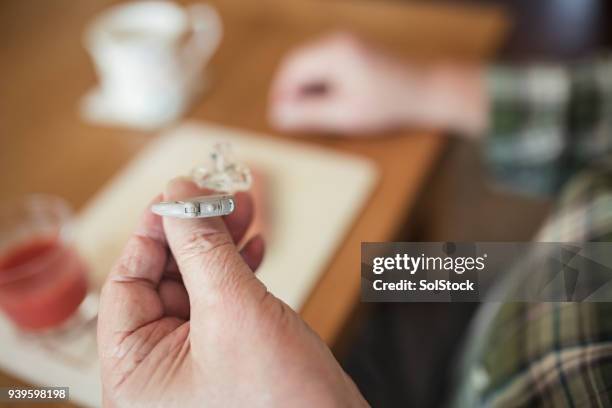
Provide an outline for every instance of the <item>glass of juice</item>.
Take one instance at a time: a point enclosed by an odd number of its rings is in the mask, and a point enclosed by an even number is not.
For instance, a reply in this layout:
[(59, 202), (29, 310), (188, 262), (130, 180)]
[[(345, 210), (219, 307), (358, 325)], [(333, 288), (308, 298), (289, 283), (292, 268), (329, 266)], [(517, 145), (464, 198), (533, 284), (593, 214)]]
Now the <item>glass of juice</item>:
[(85, 264), (71, 244), (70, 225), (73, 215), (71, 208), (65, 200), (50, 195), (34, 194), (10, 201), (0, 203), (0, 310), (20, 329), (27, 332), (41, 332), (63, 327), (79, 308), (88, 291), (87, 269)]

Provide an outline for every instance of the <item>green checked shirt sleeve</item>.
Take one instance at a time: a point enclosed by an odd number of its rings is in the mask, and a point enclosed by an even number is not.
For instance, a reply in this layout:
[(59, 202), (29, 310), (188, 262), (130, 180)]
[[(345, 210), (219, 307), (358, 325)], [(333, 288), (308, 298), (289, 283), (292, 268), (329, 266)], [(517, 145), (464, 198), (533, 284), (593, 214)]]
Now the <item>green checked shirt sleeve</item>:
[[(522, 407), (612, 407), (612, 302), (537, 302), (529, 303), (507, 302), (483, 302), (473, 322), (456, 375), (457, 391), (450, 405), (456, 408), (491, 407), (507, 408)], [(560, 192), (557, 208), (535, 239), (544, 242), (612, 242), (612, 155), (576, 175)], [(524, 272), (525, 264), (519, 263), (507, 272), (508, 279), (512, 280), (512, 274)], [(556, 271), (534, 270), (527, 272), (543, 274)], [(502, 281), (499, 287), (503, 294), (508, 288)]]
[[(496, 178), (507, 186), (531, 193), (559, 193), (555, 211), (534, 240), (545, 242), (612, 242), (612, 59), (603, 58), (567, 67), (530, 67), (518, 69), (499, 67), (492, 69), (489, 75), (493, 114), (489, 140), (485, 148), (487, 159)], [(450, 405), (457, 408), (486, 407), (612, 407), (612, 302), (483, 302), (474, 320), (456, 371), (456, 393)], [(556, 272), (544, 269), (524, 271), (530, 265), (519, 261), (497, 285), (501, 294), (509, 293), (513, 274), (528, 273), (546, 274)]]
[(486, 160), (492, 175), (499, 185), (516, 191), (535, 194), (554, 194), (574, 174), (588, 163), (592, 163), (612, 151), (612, 57), (604, 57), (568, 66), (529, 66), (520, 68), (503, 66), (492, 67), (487, 74), (487, 82), (491, 103), (490, 130), (484, 147)]

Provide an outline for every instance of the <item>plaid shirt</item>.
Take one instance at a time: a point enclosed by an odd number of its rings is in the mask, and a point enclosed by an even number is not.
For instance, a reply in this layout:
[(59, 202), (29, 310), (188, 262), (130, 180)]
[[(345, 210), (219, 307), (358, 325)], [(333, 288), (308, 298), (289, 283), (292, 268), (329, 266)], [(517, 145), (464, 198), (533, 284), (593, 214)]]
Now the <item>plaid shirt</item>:
[(612, 152), (612, 58), (602, 58), (588, 63), (580, 63), (570, 67), (548, 66), (535, 66), (521, 69), (502, 67), (492, 69), (488, 77), (492, 109), (492, 123), (485, 149), (489, 166), (496, 180), (515, 190), (533, 193), (555, 193), (579, 170), (604, 158)]
[[(557, 208), (536, 239), (547, 242), (612, 242), (612, 60), (601, 59), (593, 62), (568, 67), (495, 68), (490, 75), (490, 86), (493, 105), (491, 134), (485, 147), (488, 163), (498, 181), (511, 188), (530, 193), (560, 193)], [(453, 405), (459, 407), (493, 406), (498, 407), (546, 406), (557, 407), (612, 406), (612, 303), (489, 303), (483, 303), (474, 321), (457, 378), (459, 388)]]

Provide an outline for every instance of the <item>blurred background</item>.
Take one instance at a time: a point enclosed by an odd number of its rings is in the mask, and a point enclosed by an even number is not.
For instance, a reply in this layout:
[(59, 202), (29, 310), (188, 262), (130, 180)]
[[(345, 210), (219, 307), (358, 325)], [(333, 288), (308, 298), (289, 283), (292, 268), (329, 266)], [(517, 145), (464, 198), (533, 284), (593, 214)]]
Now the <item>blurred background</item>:
[[(155, 140), (160, 132), (171, 131), (185, 120), (211, 123), (233, 129), (239, 140), (249, 139), (250, 151), (275, 151), (260, 146), (286, 146), (307, 171), (313, 162), (298, 159), (308, 149), (367, 160), (373, 175), (355, 179), (354, 209), (331, 234), (336, 239), (309, 273), (311, 283), (300, 289), (300, 300), (295, 306), (327, 343), (373, 406), (440, 406), (449, 387), (449, 369), (476, 304), (386, 304), (364, 305), (359, 303), (359, 242), (368, 241), (528, 241), (551, 209), (551, 202), (502, 192), (488, 186), (477, 145), (433, 131), (418, 129), (392, 131), (385, 139), (335, 139), (319, 132), (302, 132), (300, 139), (275, 129), (266, 118), (270, 86), (282, 58), (297, 46), (336, 29), (352, 32), (392, 54), (424, 62), (439, 58), (481, 62), (573, 61), (606, 51), (612, 44), (612, 6), (604, 0), (454, 0), (437, 1), (311, 0), (209, 1), (221, 18), (223, 32), (220, 43), (202, 69), (202, 92), (189, 97), (175, 118), (148, 128), (110, 119), (91, 119), (83, 110), (83, 98), (103, 80), (92, 59), (97, 51), (85, 39), (93, 21), (117, 1), (17, 0), (0, 3), (0, 202), (28, 210), (12, 218), (36, 223), (52, 229), (66, 221), (14, 200), (37, 192), (61, 198), (75, 215), (64, 216), (73, 219), (92, 207), (98, 193)], [(10, 349), (0, 347), (0, 387), (28, 383), (43, 377), (21, 370)], [(271, 193), (262, 193), (261, 207), (295, 206)], [(31, 347), (55, 351), (58, 339), (32, 340)], [(22, 309), (21, 299), (8, 301), (11, 291), (5, 291), (3, 304)], [(80, 301), (85, 295), (83, 288), (73, 283), (72, 295)], [(18, 344), (23, 335), (18, 329), (11, 334), (10, 344)], [(78, 363), (74, 371), (95, 372), (91, 365)], [(252, 158), (266, 168), (267, 155)], [(305, 180), (298, 187), (306, 191), (315, 184)], [(8, 227), (3, 226), (3, 242), (8, 242)], [(72, 267), (73, 277), (83, 273), (80, 267)], [(277, 181), (269, 176), (270, 192)], [(0, 261), (0, 271), (12, 267)], [(180, 0), (179, 6), (194, 3)], [(84, 346), (83, 356), (92, 351)], [(72, 365), (64, 359), (57, 364)], [(95, 293), (95, 282), (88, 290)]]

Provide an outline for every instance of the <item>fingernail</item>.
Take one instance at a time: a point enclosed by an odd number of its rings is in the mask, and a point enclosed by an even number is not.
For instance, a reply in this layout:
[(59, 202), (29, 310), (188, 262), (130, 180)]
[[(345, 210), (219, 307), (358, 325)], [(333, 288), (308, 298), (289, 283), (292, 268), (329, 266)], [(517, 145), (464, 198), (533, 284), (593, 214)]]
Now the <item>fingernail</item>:
[(166, 192), (170, 187), (170, 186), (174, 185), (178, 183), (190, 183), (195, 184), (194, 180), (191, 177), (187, 176), (177, 176), (169, 181), (166, 186)]
[(191, 177), (182, 175), (183, 176), (178, 176), (174, 178), (170, 181), (170, 183), (175, 182), (193, 182), (193, 181)]
[(164, 198), (166, 201), (169, 197), (174, 196), (179, 192), (183, 191), (184, 189), (188, 189), (197, 188), (196, 183), (189, 177), (185, 176), (181, 176), (171, 179), (167, 184), (164, 193)]

